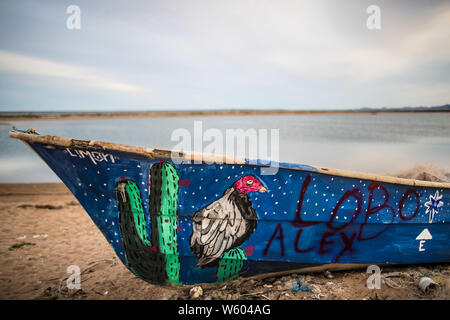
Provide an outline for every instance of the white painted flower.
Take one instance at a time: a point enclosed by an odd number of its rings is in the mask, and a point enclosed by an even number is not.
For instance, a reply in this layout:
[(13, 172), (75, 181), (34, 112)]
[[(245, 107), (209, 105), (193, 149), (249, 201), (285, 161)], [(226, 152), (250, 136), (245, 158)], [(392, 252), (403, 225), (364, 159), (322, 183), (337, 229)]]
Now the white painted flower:
[(438, 213), (438, 208), (442, 207), (444, 203), (443, 202), (442, 200), (441, 200), (443, 196), (441, 195), (439, 195), (439, 191), (436, 191), (435, 195), (434, 196), (430, 195), (430, 199), (429, 201), (425, 203), (425, 205), (427, 208), (426, 213), (429, 213), (429, 223), (432, 223), (433, 219), (435, 214)]

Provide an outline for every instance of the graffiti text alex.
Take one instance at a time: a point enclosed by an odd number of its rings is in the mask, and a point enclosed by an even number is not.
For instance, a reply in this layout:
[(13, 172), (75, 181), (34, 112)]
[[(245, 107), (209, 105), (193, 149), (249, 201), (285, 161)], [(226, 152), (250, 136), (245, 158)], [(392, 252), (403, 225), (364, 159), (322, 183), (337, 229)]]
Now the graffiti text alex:
[[(293, 246), (296, 253), (304, 253), (316, 250), (319, 255), (327, 254), (331, 252), (332, 247), (340, 242), (340, 248), (342, 248), (334, 258), (334, 262), (338, 262), (344, 254), (354, 252), (353, 245), (356, 241), (365, 241), (374, 239), (382, 234), (391, 226), (397, 215), (402, 221), (407, 221), (416, 217), (419, 211), (420, 204), (418, 192), (412, 188), (406, 190), (402, 196), (396, 208), (388, 204), (390, 196), (385, 187), (378, 183), (374, 182), (368, 186), (369, 196), (364, 209), (364, 220), (356, 229), (353, 225), (355, 220), (363, 211), (363, 197), (359, 188), (348, 190), (344, 193), (332, 210), (330, 217), (327, 221), (304, 221), (301, 216), (301, 212), (305, 196), (312, 176), (308, 175), (303, 183), (299, 198), (298, 204), (294, 219), (291, 224), (298, 229)], [(321, 234), (320, 241), (314, 245), (306, 248), (301, 246), (302, 232), (307, 228), (319, 224), (325, 224), (326, 230)], [(375, 233), (369, 234), (366, 229), (367, 223), (371, 216), (376, 214), (382, 210), (387, 213), (390, 220), (383, 229)], [(351, 218), (345, 223), (336, 223), (335, 220), (344, 202), (352, 198), (357, 202)], [(266, 255), (273, 241), (280, 240), (281, 257), (285, 252), (283, 229), (282, 225), (278, 224), (275, 229), (263, 252)], [(410, 212), (404, 212), (404, 205), (406, 201), (411, 201), (416, 203), (415, 209)], [(376, 205), (373, 203), (380, 203)]]

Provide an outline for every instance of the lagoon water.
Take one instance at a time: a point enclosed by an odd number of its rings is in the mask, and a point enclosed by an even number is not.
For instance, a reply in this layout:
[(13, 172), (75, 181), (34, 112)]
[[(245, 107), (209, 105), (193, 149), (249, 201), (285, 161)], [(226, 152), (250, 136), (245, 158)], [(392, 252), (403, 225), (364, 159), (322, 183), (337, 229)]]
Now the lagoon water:
[(7, 133), (13, 125), (21, 129), (33, 128), (42, 134), (49, 134), (82, 139), (92, 139), (145, 147), (172, 149), (177, 145), (178, 141), (171, 141), (172, 132), (179, 128), (185, 128), (193, 134), (194, 121), (201, 119), (204, 131), (210, 128), (217, 128), (225, 135), (225, 129), (279, 129), (280, 138), (279, 153), (279, 160), (283, 162), (292, 162), (332, 168), (382, 174), (395, 173), (412, 167), (417, 164), (427, 164), (441, 167), (450, 172), (450, 113), (378, 113), (376, 114), (343, 114), (244, 116), (171, 117), (167, 118), (132, 118), (68, 120), (27, 120), (4, 122), (0, 123), (0, 182), (59, 182), (58, 177), (28, 147), (18, 140), (9, 138)]

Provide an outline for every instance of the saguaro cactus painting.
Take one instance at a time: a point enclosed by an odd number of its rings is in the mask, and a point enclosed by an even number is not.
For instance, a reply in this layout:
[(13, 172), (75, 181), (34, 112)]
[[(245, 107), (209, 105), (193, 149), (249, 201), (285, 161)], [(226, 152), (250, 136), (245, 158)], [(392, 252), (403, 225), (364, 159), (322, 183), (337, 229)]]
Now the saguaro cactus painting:
[(158, 283), (163, 283), (167, 281), (173, 283), (179, 283), (179, 272), (180, 266), (177, 245), (177, 211), (178, 175), (172, 165), (168, 163), (157, 163), (152, 166), (151, 171), (150, 206), (150, 220), (146, 217), (143, 208), (141, 194), (135, 182), (129, 180), (118, 182), (117, 187), (117, 197), (119, 204), (119, 222), (128, 264), (131, 270), (137, 275), (147, 281)]

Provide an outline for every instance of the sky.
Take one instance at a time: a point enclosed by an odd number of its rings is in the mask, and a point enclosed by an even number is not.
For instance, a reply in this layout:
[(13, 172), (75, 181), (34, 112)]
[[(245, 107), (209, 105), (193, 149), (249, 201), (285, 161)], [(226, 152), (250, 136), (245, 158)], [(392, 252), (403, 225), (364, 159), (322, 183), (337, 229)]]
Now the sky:
[[(383, 1), (369, 0), (328, 1), (206, 0), (175, 1), (61, 0), (48, 1), (2, 0), (0, 4), (0, 111), (76, 111), (260, 109), (285, 109), (308, 110), (374, 107), (430, 106), (450, 103), (450, 1)], [(80, 29), (67, 29), (67, 21), (72, 14), (66, 11), (71, 4), (80, 7)], [(370, 4), (380, 7), (380, 29), (369, 29), (366, 22), (374, 12), (366, 12)]]

